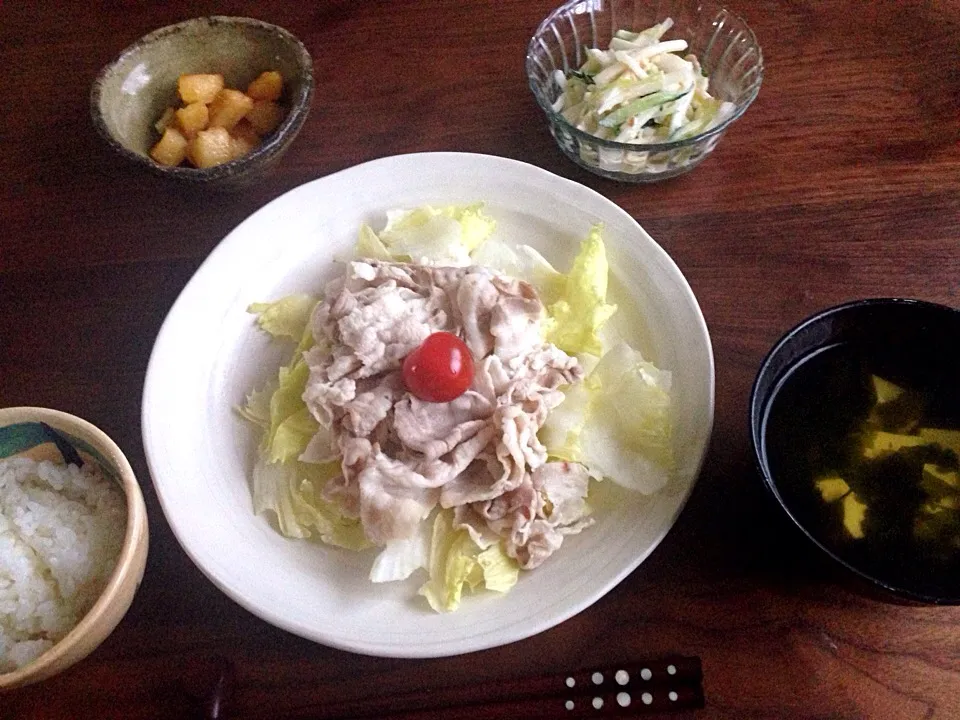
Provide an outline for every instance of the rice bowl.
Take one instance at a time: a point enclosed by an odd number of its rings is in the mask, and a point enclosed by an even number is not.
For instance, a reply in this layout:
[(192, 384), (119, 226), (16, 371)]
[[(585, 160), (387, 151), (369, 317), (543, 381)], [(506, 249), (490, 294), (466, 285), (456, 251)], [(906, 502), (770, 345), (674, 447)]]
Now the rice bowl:
[[(0, 691), (42, 681), (67, 669), (90, 654), (108, 637), (129, 609), (144, 573), (149, 542), (146, 509), (137, 479), (121, 449), (99, 428), (80, 418), (60, 411), (36, 407), (0, 408), (0, 556), (0, 631), (1, 655), (6, 656), (14, 645), (13, 658), (6, 657), (0, 670)], [(91, 521), (95, 509), (102, 522)], [(108, 532), (98, 532), (111, 523)]]
[(21, 457), (0, 460), (0, 671), (7, 672), (25, 666), (64, 637), (91, 608), (104, 588), (121, 550), (126, 526), (123, 492), (97, 470), (72, 464), (62, 465)]

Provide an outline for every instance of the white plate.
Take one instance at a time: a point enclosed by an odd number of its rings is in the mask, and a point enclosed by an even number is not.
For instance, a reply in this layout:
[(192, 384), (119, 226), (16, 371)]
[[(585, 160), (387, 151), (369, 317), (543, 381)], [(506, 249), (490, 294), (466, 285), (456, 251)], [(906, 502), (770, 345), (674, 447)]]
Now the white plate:
[[(619, 583), (651, 553), (674, 523), (697, 477), (713, 420), (714, 377), (712, 351), (706, 326), (692, 291), (674, 262), (627, 213), (594, 191), (530, 165), (498, 157), (457, 153), (424, 153), (378, 159), (308, 183), (281, 196), (252, 215), (222, 241), (183, 290), (161, 328), (148, 367), (142, 409), (143, 438), (150, 471), (166, 517), (187, 554), (212, 581), (239, 604), (274, 625), (320, 643), (365, 654), (396, 657), (431, 657), (452, 655), (505, 644), (544, 631), (588, 607)], [(415, 593), (422, 578), (378, 586), (366, 580), (373, 553), (356, 553), (281, 537), (266, 518), (253, 515), (249, 479), (258, 438), (233, 410), (249, 390), (275, 374), (283, 352), (256, 329), (246, 306), (297, 291), (317, 291), (333, 273), (332, 255), (351, 251), (361, 221), (381, 228), (388, 208), (484, 201), (500, 235), (536, 246), (563, 271), (593, 223), (603, 221), (613, 277), (611, 296), (621, 305), (620, 324), (631, 340), (662, 367), (673, 370), (679, 479), (671, 490), (649, 498), (602, 484), (613, 502), (601, 502), (596, 525), (568, 540), (541, 568), (525, 574), (506, 597), (486, 592), (467, 597), (456, 613), (435, 615)]]

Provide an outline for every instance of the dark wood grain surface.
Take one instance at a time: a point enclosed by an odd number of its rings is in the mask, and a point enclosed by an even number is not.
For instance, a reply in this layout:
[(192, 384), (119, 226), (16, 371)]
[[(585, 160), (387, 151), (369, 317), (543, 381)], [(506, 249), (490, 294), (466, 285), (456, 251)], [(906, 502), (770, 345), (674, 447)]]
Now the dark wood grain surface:
[[(143, 584), (124, 622), (94, 654), (61, 677), (0, 696), (0, 718), (71, 718), (308, 717), (331, 703), (621, 662), (643, 655), (678, 652), (702, 658), (707, 706), (697, 718), (855, 719), (960, 718), (960, 609), (900, 606), (869, 598), (821, 563), (769, 506), (752, 463), (746, 422), (749, 388), (764, 352), (783, 332), (807, 315), (841, 301), (870, 296), (910, 296), (960, 307), (960, 3), (949, 1), (740, 0), (731, 7), (746, 17), (762, 43), (767, 69), (759, 98), (706, 162), (692, 174), (654, 186), (632, 186), (596, 179), (561, 157), (527, 88), (522, 65), (527, 39), (551, 7), (549, 0), (448, 1), (176, 2), (164, 3), (0, 3), (0, 406), (43, 405), (78, 414), (105, 429), (127, 453), (142, 484), (150, 515), (151, 549)], [(526, 161), (594, 188), (628, 210), (674, 258), (696, 292), (711, 333), (716, 359), (716, 425), (702, 477), (677, 525), (647, 562), (598, 603), (552, 630), (505, 647), (447, 659), (416, 661), (364, 657), (325, 648), (274, 628), (238, 607), (206, 580), (180, 548), (166, 523), (147, 472), (140, 437), (140, 399), (148, 355), (164, 315), (193, 272), (225, 234), (265, 202), (306, 181), (377, 157), (429, 149), (488, 153)], [(221, 196), (171, 186), (111, 156), (96, 136), (88, 116), (88, 90), (99, 68), (140, 35), (171, 22), (212, 13), (253, 16), (285, 27), (302, 39), (315, 59), (316, 90), (312, 112), (295, 144), (272, 174), (242, 193)]]

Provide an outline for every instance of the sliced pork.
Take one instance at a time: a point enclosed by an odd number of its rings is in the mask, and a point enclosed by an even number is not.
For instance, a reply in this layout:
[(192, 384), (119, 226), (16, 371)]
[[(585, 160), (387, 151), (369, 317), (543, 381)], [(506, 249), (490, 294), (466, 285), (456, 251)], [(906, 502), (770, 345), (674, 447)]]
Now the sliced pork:
[[(412, 536), (420, 522), (438, 506), (455, 509), (455, 525), (467, 529), (482, 547), (502, 539), (508, 553), (527, 569), (538, 566), (560, 545), (564, 536), (587, 527), (587, 474), (580, 465), (550, 462), (537, 434), (550, 410), (563, 400), (562, 388), (583, 378), (579, 361), (544, 341), (541, 326), (544, 308), (534, 288), (523, 281), (498, 276), (483, 267), (432, 267), (390, 262), (356, 261), (347, 263), (342, 275), (330, 283), (310, 322), (316, 345), (305, 356), (311, 371), (303, 399), (322, 428), (310, 450), (317, 458), (339, 449), (342, 473), (327, 484), (324, 495), (339, 502), (345, 513), (361, 518), (367, 538), (377, 545)], [(471, 353), (476, 370), (471, 388), (451, 402), (433, 403), (418, 399), (404, 388), (401, 372), (403, 359), (433, 333), (441, 331), (459, 335)]]

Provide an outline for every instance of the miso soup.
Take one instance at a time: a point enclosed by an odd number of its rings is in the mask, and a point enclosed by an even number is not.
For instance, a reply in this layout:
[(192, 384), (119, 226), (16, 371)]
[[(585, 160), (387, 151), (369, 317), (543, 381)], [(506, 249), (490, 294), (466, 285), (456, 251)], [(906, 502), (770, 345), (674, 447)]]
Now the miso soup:
[(960, 585), (960, 358), (932, 351), (927, 347), (873, 347), (841, 342), (818, 350), (799, 363), (779, 382), (765, 411), (763, 451), (785, 504), (810, 533), (842, 559), (893, 586), (904, 584), (921, 587), (931, 596)]

